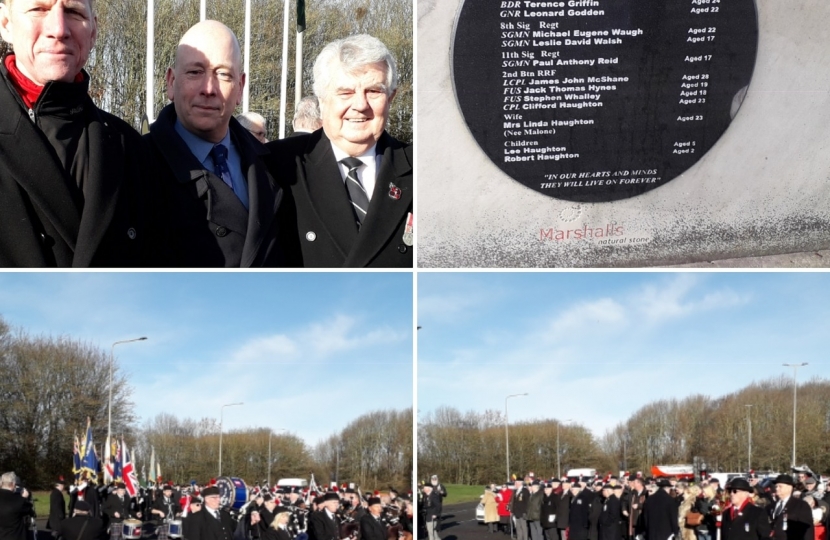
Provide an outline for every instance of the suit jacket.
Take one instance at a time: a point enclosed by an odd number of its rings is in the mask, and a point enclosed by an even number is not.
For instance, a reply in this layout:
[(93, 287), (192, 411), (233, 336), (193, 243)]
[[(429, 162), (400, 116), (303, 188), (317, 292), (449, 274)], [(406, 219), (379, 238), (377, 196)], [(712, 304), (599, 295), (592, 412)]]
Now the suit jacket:
[(360, 540), (387, 540), (387, 528), (372, 515), (369, 512), (360, 518)]
[(328, 138), (322, 129), (310, 134), (269, 142), (271, 170), (286, 192), (286, 209), (281, 214), (282, 240), (289, 254), (290, 265), (309, 267), (413, 267), (413, 250), (403, 240), (408, 214), (412, 212), (413, 192), (413, 167), (412, 146), (398, 141), (384, 132), (378, 141), (377, 151), (383, 158), (378, 168), (372, 197), (362, 226), (357, 226), (349, 196)]
[(28, 526), (27, 517), (34, 517), (34, 510), (31, 503), (20, 495), (9, 490), (4, 489), (0, 489), (0, 540), (25, 540), (27, 536)]
[(556, 496), (557, 507), (556, 516), (557, 514), (556, 523), (556, 527), (559, 529), (567, 529), (569, 525), (569, 516), (572, 496), (569, 490), (566, 490)]
[(676, 501), (666, 492), (664, 488), (659, 488), (655, 493), (647, 498), (643, 506), (644, 523), (646, 535), (646, 540), (667, 540), (673, 533), (676, 537), (679, 533), (678, 514), (678, 507)]
[(319, 510), (311, 514), (308, 527), (309, 540), (339, 540), (339, 522), (336, 515), (333, 520), (329, 518), (325, 510)]
[(642, 510), (649, 493), (644, 489), (639, 493), (633, 490), (630, 492), (628, 500), (629, 500), (628, 509), (629, 513), (628, 520), (628, 535), (632, 537), (645, 533)]
[[(125, 494), (123, 499), (119, 498), (114, 492), (109, 495), (104, 503), (102, 510), (104, 514), (108, 517), (110, 523), (119, 523), (134, 516), (135, 512), (132, 499), (129, 494)], [(118, 516), (114, 515), (118, 512)]]
[(770, 526), (768, 518), (764, 510), (752, 504), (747, 504), (742, 511), (738, 513), (733, 520), (731, 508), (722, 513), (721, 532), (721, 540), (768, 540), (770, 536)]
[(162, 183), (161, 193), (168, 230), (168, 244), (165, 248), (164, 266), (195, 267), (259, 267), (280, 265), (281, 256), (277, 243), (277, 223), (275, 218), (282, 198), (282, 192), (265, 167), (261, 159), (268, 151), (232, 117), (229, 126), (232, 141), (240, 154), (243, 174), (247, 181), (249, 197), (249, 210), (245, 208), (231, 188), (213, 172), (205, 170), (175, 130), (176, 112), (172, 102), (163, 109), (145, 137), (150, 144), (154, 168)]
[(568, 536), (569, 540), (587, 540), (590, 523), (590, 505), (595, 495), (586, 488), (581, 490), (572, 500), (569, 512), (569, 534)]
[(55, 488), (50, 492), (50, 511), (46, 526), (49, 530), (57, 531), (62, 520), (66, 519), (66, 502), (62, 491)]
[[(78, 515), (71, 518), (64, 520), (60, 525), (59, 531), (64, 540), (103, 540), (107, 537), (103, 522), (100, 518), (84, 515)], [(80, 533), (83, 528), (83, 534)]]
[[(4, 63), (0, 62), (0, 153), (0, 266), (15, 267), (134, 267), (152, 264), (147, 259), (150, 237), (148, 226), (150, 220), (145, 193), (149, 181), (143, 169), (147, 153), (138, 133), (123, 121), (97, 108), (82, 87), (69, 88), (66, 83), (48, 83), (35, 107), (38, 126), (33, 122), (8, 77)], [(72, 188), (76, 181), (66, 170), (50, 141), (40, 126), (66, 120), (64, 114), (71, 110), (67, 123), (82, 131), (87, 150), (80, 160), (88, 164), (83, 183), (83, 207), (80, 211)], [(58, 114), (62, 98), (72, 96), (80, 111), (66, 102), (67, 112)]]
[(620, 530), (622, 514), (620, 501), (616, 496), (612, 494), (604, 501), (598, 524), (599, 526), (598, 536), (599, 540), (617, 540), (621, 538), (621, 530)]
[(811, 510), (807, 502), (793, 496), (792, 495), (784, 506), (783, 511), (776, 516), (775, 511), (776, 503), (769, 507), (772, 520), (773, 540), (814, 540), (815, 535)]
[(186, 524), (183, 525), (183, 535), (186, 540), (233, 540), (235, 525), (231, 516), (227, 511), (220, 510), (220, 519), (217, 520), (210, 512), (207, 507), (203, 507), (200, 511), (190, 514), (187, 518)]

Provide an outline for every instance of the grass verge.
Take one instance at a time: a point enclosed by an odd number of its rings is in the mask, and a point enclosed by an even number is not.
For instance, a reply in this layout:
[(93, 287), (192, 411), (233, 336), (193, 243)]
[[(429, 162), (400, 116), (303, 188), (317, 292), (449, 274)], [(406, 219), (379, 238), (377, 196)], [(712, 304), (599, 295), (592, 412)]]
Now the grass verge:
[(480, 497), (484, 492), (484, 486), (472, 485), (445, 484), (447, 492), (447, 497), (444, 498), (443, 503), (445, 505), (458, 504), (468, 502), (479, 501)]

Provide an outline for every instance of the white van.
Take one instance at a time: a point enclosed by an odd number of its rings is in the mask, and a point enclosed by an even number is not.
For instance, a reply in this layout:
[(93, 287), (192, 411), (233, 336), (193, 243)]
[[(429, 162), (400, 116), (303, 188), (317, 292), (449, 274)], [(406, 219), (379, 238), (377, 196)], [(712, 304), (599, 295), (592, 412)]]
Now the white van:
[(596, 476), (596, 469), (586, 468), (578, 468), (576, 469), (571, 469), (566, 472), (566, 476), (569, 478), (579, 477), (586, 478), (592, 478)]
[(304, 479), (300, 478), (285, 478), (283, 479), (279, 479), (276, 485), (278, 488), (291, 487), (308, 488), (308, 481)]

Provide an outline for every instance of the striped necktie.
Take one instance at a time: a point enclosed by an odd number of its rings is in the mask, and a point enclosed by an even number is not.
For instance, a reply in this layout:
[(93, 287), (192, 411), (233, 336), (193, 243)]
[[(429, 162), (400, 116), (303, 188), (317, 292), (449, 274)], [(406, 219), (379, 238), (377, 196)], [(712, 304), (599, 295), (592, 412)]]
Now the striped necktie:
[(362, 161), (354, 157), (346, 157), (340, 161), (349, 168), (346, 180), (346, 185), (356, 217), (358, 226), (362, 224), (365, 218), (369, 204), (369, 200), (366, 192), (357, 175), (357, 170), (364, 165)]

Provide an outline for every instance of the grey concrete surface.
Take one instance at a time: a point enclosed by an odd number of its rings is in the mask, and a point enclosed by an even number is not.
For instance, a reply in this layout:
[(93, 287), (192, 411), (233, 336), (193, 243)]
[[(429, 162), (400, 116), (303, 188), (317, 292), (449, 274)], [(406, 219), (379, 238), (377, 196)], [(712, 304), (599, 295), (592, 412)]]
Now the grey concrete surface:
[[(418, 266), (424, 268), (485, 267), (621, 267), (695, 265), (699, 267), (801, 267), (825, 267), (826, 250), (830, 250), (830, 54), (830, 3), (826, 0), (757, 0), (760, 35), (758, 57), (752, 83), (739, 115), (716, 145), (690, 170), (659, 188), (630, 199), (607, 203), (576, 203), (554, 199), (538, 193), (509, 178), (488, 159), (471, 136), (457, 106), (450, 77), (450, 57), (453, 27), (462, 0), (418, 0), (416, 127)], [(595, 239), (550, 240), (542, 231), (605, 227), (611, 224), (623, 227), (624, 234), (611, 246)]]

